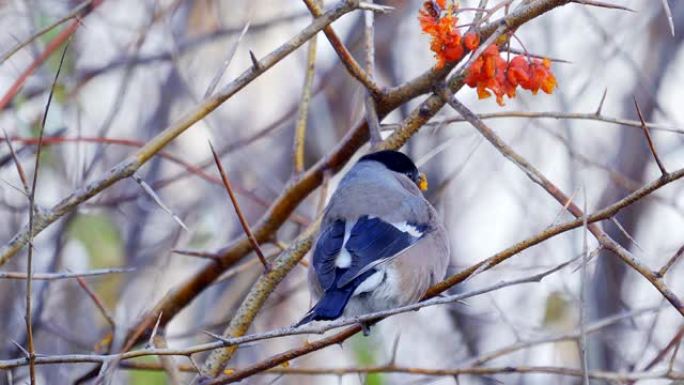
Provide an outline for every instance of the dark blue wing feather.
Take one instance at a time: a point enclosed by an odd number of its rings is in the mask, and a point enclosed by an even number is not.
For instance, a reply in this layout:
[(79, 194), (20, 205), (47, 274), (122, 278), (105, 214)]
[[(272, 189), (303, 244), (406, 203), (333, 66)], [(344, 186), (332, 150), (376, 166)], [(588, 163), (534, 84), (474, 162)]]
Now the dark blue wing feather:
[(315, 246), (313, 257), (313, 265), (321, 287), (325, 290), (333, 285), (335, 280), (335, 259), (339, 253), (343, 245), (345, 229), (345, 221), (341, 220), (337, 220), (323, 229)]
[(348, 284), (371, 263), (389, 258), (393, 256), (414, 244), (419, 238), (401, 230), (377, 217), (371, 218), (367, 216), (360, 217), (351, 230), (350, 236), (344, 247), (352, 254), (352, 263), (342, 274), (337, 281), (337, 287), (340, 288)]
[[(314, 250), (313, 265), (324, 294), (316, 304), (296, 326), (316, 320), (331, 320), (340, 317), (357, 287), (365, 280), (376, 272), (375, 263), (391, 258), (417, 242), (420, 238), (403, 231), (377, 217), (371, 218), (364, 216), (357, 220), (350, 232), (348, 240), (344, 244), (345, 232), (345, 221), (338, 220), (323, 228)], [(336, 260), (343, 246), (351, 255), (351, 264), (347, 267), (341, 268), (336, 265)], [(427, 226), (412, 224), (420, 232), (427, 231)]]
[(322, 297), (300, 322), (294, 326), (299, 326), (315, 320), (334, 320), (341, 316), (348, 302), (352, 296), (355, 289), (366, 279), (371, 275), (375, 273), (375, 270), (370, 270), (353, 279), (349, 284), (341, 288), (332, 287), (325, 291)]

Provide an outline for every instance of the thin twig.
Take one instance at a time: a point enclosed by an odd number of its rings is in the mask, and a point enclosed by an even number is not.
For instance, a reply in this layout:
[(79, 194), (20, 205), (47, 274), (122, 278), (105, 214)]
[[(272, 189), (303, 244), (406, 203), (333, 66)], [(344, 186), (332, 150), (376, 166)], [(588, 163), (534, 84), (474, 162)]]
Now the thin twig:
[[(74, 20), (64, 29), (51, 40), (46, 46), (43, 52), (24, 70), (0, 99), (0, 111), (10, 104), (10, 103), (23, 87), (26, 82), (32, 73), (41, 65), (61, 46), (73, 35), (80, 25), (80, 20)], [(92, 10), (96, 4), (98, 4), (102, 1), (99, 1), (88, 9)]]
[(305, 149), (307, 126), (313, 90), (315, 70), (317, 46), (317, 35), (309, 41), (308, 45), (306, 67), (304, 84), (300, 103), (298, 108), (294, 134), (294, 173), (299, 174), (303, 172), (305, 168)]
[(594, 6), (602, 8), (621, 10), (631, 12), (636, 12), (636, 11), (630, 8), (623, 6), (613, 4), (595, 0), (572, 0), (572, 2), (573, 2), (585, 5)]
[[(637, 120), (633, 120), (597, 115), (594, 113), (578, 113), (554, 111), (532, 112), (534, 111), (503, 111), (505, 112), (484, 113), (476, 114), (481, 120), (512, 118), (535, 119), (545, 118), (559, 120), (564, 119), (597, 121), (636, 128), (641, 128), (641, 123)], [(446, 123), (456, 123), (465, 122), (464, 117), (452, 117), (444, 119), (439, 119), (426, 123), (425, 126), (432, 127), (437, 127), (442, 126)], [(684, 134), (684, 130), (669, 126), (653, 123), (646, 123), (648, 129), (680, 134)], [(401, 125), (397, 124), (382, 124), (383, 130), (394, 131)]]
[(108, 324), (110, 325), (112, 334), (112, 336), (116, 329), (116, 325), (114, 319), (106, 308), (104, 304), (97, 294), (90, 288), (85, 280), (80, 276), (75, 276), (76, 280), (79, 285), (86, 293), (98, 309), (101, 314)]
[(684, 246), (680, 247), (677, 251), (657, 273), (660, 277), (664, 277), (666, 274), (671, 268), (684, 254)]
[(185, 231), (189, 232), (188, 228), (180, 218), (163, 202), (157, 193), (153, 190), (151, 186), (144, 181), (137, 173), (133, 173), (132, 177), (141, 187), (145, 193), (147, 193), (157, 205), (175, 221)]
[(163, 313), (160, 313), (157, 318), (157, 320), (153, 328), (149, 338), (148, 341), (147, 346), (150, 347), (155, 347), (154, 343), (154, 339), (157, 334), (162, 317)]
[(61, 18), (46, 26), (19, 43), (7, 51), (0, 59), (0, 65), (3, 63), (17, 52), (56, 27), (69, 20), (76, 17), (83, 17), (102, 1), (93, 2), (95, 0), (85, 0), (74, 8), (73, 10)]
[[(373, 11), (366, 10), (364, 13), (364, 24), (365, 56), (366, 66), (365, 70), (368, 75), (369, 79), (373, 80), (375, 71), (374, 15)], [(377, 112), (373, 95), (368, 90), (364, 102), (370, 137), (371, 148), (375, 150), (382, 140), (379, 118)], [(372, 0), (368, 3), (373, 4)]]
[[(79, 273), (73, 272), (47, 273), (32, 273), (32, 280), (44, 280), (49, 281), (54, 280), (71, 279), (79, 277), (92, 277), (113, 274), (132, 272), (136, 270), (135, 268), (112, 268), (108, 269), (98, 269)], [(23, 272), (0, 272), (0, 279), (6, 279), (23, 280), (28, 278), (27, 274)]]
[[(536, 338), (530, 340), (517, 342), (482, 354), (476, 357), (468, 359), (461, 363), (461, 366), (480, 366), (497, 358), (505, 356), (524, 349), (540, 345), (564, 341), (575, 341), (579, 339), (582, 333), (579, 329), (575, 331)], [(653, 306), (651, 307), (643, 308), (624, 313), (618, 314), (601, 319), (586, 325), (584, 332), (588, 335), (595, 333), (607, 327), (623, 321), (634, 318), (641, 315), (664, 309), (664, 306)]]
[(210, 148), (225, 188), (228, 193), (233, 206), (240, 223), (255, 252), (256, 253), (264, 268), (267, 273), (270, 269), (269, 265), (261, 249), (257, 240), (252, 232), (248, 223), (238, 203), (231, 184), (219, 158), (212, 145), (209, 141), (209, 146)]
[[(586, 324), (586, 295), (588, 275), (587, 274), (587, 266), (589, 259), (588, 234), (589, 234), (587, 218), (585, 215), (583, 218), (582, 252), (581, 265), (579, 315), (579, 324), (580, 333), (579, 346), (581, 361), (581, 369), (583, 373), (583, 385), (589, 385), (587, 341)], [(583, 190), (583, 195), (584, 211), (587, 212), (587, 201), (586, 186)]]
[(608, 88), (605, 88), (601, 98), (599, 104), (595, 113), (596, 117), (601, 116), (602, 109), (607, 96)]
[(206, 90), (204, 96), (205, 99), (211, 96), (214, 92), (224, 74), (227, 70), (232, 60), (238, 49), (239, 45), (249, 28), (250, 24), (248, 21), (243, 28), (241, 32), (233, 44), (226, 57), (222, 65), (216, 73)]
[[(40, 129), (38, 135), (38, 143), (37, 147), (29, 200), (29, 232), (31, 235), (34, 223), (34, 217), (36, 209), (35, 204), (35, 198), (40, 162), (40, 158), (45, 127), (47, 117), (52, 100), (59, 75), (61, 71), (69, 44), (67, 43), (62, 52), (58, 68), (53, 81), (42, 118)], [(35, 348), (33, 339), (32, 300), (33, 249), (34, 251), (33, 237), (29, 236), (28, 242), (27, 265), (26, 294), (26, 313), (25, 320), (26, 322), (30, 372), (30, 381), (32, 385), (36, 384), (35, 361)]]
[(27, 178), (23, 168), (18, 158), (17, 154), (7, 133), (3, 125), (2, 127), (2, 131), (5, 137), (6, 142), (10, 151), (10, 154), (15, 165), (16, 169), (24, 190), (24, 194), (28, 197), (30, 194), (30, 190), (27, 182)]
[[(384, 93), (381, 89), (363, 69), (344, 45), (331, 26), (326, 26), (323, 31), (333, 48), (335, 50), (343, 64), (349, 73), (356, 79), (376, 98), (380, 97)], [(319, 17), (323, 12), (321, 8), (316, 2), (315, 0), (303, 0), (309, 10), (314, 17)]]
[(662, 176), (667, 175), (667, 172), (656, 150), (651, 136), (641, 111), (637, 102), (636, 98), (634, 98), (634, 103), (637, 114), (641, 123), (641, 127), (646, 138), (648, 146), (656, 162), (658, 167), (660, 169)]
[[(433, 376), (456, 377), (464, 375), (471, 375), (483, 378), (488, 378), (493, 375), (520, 374), (550, 374), (575, 377), (583, 377), (582, 370), (564, 367), (544, 366), (518, 366), (488, 367), (474, 366), (451, 369), (440, 369), (400, 366), (392, 364), (378, 366), (364, 367), (340, 367), (326, 368), (286, 367), (274, 368), (257, 374), (265, 375), (334, 376), (340, 377), (346, 375), (381, 373), (392, 373), (421, 376)], [(652, 379), (679, 380), (684, 379), (684, 372), (663, 370), (654, 371), (632, 372), (589, 371), (588, 375), (592, 379), (601, 380), (611, 383), (624, 383)], [(122, 362), (120, 368), (128, 370), (165, 370), (161, 364), (152, 362)], [(184, 372), (193, 372), (194, 368), (190, 365), (179, 365), (177, 369)]]
[(670, 31), (673, 37), (675, 36), (675, 29), (672, 12), (668, 3), (668, 0), (661, 0), (663, 6), (664, 12), (668, 20), (669, 28), (670, 26)]

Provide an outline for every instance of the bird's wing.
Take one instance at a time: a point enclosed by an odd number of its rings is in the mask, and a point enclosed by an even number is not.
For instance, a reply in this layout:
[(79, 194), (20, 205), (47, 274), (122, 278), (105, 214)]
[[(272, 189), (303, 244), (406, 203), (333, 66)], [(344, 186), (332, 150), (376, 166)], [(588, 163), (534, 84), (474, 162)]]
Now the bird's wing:
[(381, 263), (390, 260), (415, 244), (423, 234), (425, 228), (418, 225), (404, 224), (399, 226), (389, 223), (378, 217), (361, 216), (352, 228), (349, 237), (344, 246), (351, 255), (351, 263), (338, 278), (336, 284), (338, 288), (344, 287), (358, 277)]
[(323, 227), (314, 249), (313, 258), (313, 266), (321, 286), (324, 290), (332, 286), (335, 280), (335, 259), (339, 253), (343, 245), (345, 232), (345, 221), (341, 220), (337, 220)]

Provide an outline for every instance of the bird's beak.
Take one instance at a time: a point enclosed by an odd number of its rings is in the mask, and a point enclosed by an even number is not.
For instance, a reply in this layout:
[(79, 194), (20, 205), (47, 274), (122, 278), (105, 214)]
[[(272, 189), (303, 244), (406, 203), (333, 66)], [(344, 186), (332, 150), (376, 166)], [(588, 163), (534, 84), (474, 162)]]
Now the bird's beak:
[(417, 184), (420, 190), (423, 191), (427, 191), (428, 189), (428, 183), (426, 175), (424, 173), (420, 173), (418, 178), (418, 182)]

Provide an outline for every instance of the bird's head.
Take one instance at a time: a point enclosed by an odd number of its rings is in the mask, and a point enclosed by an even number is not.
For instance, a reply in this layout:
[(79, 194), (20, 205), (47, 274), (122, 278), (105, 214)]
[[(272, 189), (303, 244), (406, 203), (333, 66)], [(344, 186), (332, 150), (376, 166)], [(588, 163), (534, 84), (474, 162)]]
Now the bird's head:
[(388, 169), (395, 172), (406, 175), (409, 178), (418, 186), (421, 191), (426, 191), (428, 187), (428, 183), (425, 174), (419, 172), (416, 166), (410, 158), (401, 152), (390, 150), (383, 150), (368, 154), (362, 157), (358, 162), (369, 161), (376, 161), (384, 165)]

